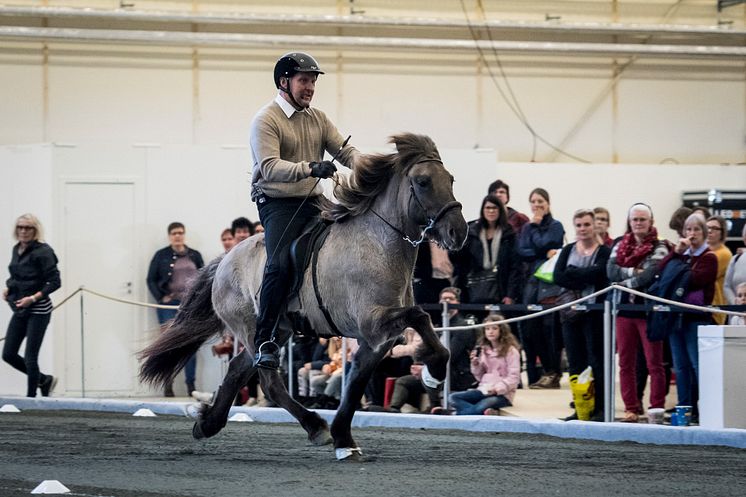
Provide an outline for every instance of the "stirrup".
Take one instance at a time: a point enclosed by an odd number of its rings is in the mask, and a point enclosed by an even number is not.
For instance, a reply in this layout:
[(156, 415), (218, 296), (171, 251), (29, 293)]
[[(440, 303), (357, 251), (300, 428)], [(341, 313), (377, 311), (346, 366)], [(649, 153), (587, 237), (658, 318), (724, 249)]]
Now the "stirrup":
[(277, 370), (279, 367), (279, 357), (280, 347), (274, 341), (264, 341), (257, 349), (254, 361), (254, 366), (260, 368)]

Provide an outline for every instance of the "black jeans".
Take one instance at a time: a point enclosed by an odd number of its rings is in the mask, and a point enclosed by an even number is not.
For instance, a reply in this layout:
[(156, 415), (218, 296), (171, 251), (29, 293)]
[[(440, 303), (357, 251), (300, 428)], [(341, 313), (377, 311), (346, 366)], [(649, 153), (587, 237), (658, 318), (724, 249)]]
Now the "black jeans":
[(569, 375), (579, 374), (588, 366), (592, 366), (595, 392), (595, 403), (594, 414), (603, 412), (604, 402), (604, 348), (603, 317), (598, 311), (579, 315), (574, 321), (562, 323), (562, 329), (568, 361)]
[(270, 339), (279, 315), (285, 305), (290, 281), (290, 265), (289, 252), (291, 243), (307, 228), (318, 220), (319, 211), (314, 202), (314, 198), (308, 198), (304, 203), (302, 198), (272, 198), (262, 195), (257, 199), (257, 203), (260, 220), (265, 230), (265, 243), (268, 259), (262, 284), (255, 342), (257, 346)]
[[(13, 314), (8, 327), (2, 353), (3, 360), (19, 371), (27, 375), (27, 397), (35, 397), (40, 381), (46, 376), (41, 374), (38, 365), (38, 356), (48, 324), (52, 314), (32, 314), (28, 313), (22, 316)], [(24, 357), (17, 354), (25, 337), (26, 343)]]

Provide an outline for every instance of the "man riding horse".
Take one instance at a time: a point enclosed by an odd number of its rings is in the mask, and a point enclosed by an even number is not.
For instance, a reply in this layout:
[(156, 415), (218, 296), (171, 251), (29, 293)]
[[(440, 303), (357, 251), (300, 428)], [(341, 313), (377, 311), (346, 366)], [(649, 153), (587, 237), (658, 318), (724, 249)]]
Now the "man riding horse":
[(264, 227), (267, 262), (261, 290), (260, 305), (255, 338), (256, 355), (253, 362), (257, 368), (278, 369), (280, 344), (276, 342), (276, 326), (287, 295), (289, 283), (289, 253), (291, 242), (320, 215), (315, 200), (324, 191), (315, 178), (329, 178), (337, 171), (333, 162), (322, 160), (325, 150), (349, 168), (359, 153), (353, 146), (343, 146), (344, 139), (335, 126), (323, 112), (310, 106), (318, 76), (324, 73), (311, 55), (300, 52), (292, 52), (284, 55), (275, 63), (274, 80), (278, 93), (274, 100), (261, 109), (253, 119), (250, 131), (250, 142), (253, 159), (251, 198), (257, 205), (261, 223)]

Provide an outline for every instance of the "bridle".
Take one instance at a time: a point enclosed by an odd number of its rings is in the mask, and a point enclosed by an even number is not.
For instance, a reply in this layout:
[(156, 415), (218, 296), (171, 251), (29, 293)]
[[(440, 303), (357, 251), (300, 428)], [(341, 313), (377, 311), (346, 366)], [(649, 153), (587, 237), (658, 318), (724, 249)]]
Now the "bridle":
[[(417, 240), (410, 238), (405, 232), (388, 221), (371, 208), (369, 210), (387, 225), (401, 236), (403, 240), (409, 243), (415, 248), (425, 241), (427, 236), (427, 232), (432, 229), (439, 220), (442, 219), (447, 212), (453, 209), (462, 207), (461, 203), (457, 201), (450, 201), (440, 208), (438, 212), (433, 216), (429, 215), (426, 209), (418, 197), (411, 178), (409, 178), (409, 189), (411, 194), (410, 201), (410, 206), (413, 198), (419, 207), (425, 214), (428, 219), (427, 225), (423, 227)], [(425, 158), (417, 161), (412, 166), (427, 162), (435, 162), (443, 166), (441, 159), (429, 158)]]

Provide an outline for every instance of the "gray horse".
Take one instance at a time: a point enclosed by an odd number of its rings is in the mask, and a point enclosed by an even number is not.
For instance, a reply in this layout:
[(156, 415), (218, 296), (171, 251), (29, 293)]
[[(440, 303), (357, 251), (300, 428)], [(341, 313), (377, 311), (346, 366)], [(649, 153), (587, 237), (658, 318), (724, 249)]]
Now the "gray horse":
[[(428, 315), (413, 303), (412, 278), (418, 241), (430, 240), (450, 250), (459, 249), (465, 241), (467, 225), (452, 190), (453, 178), (444, 167), (434, 143), (428, 137), (411, 134), (401, 134), (390, 138), (397, 151), (390, 154), (362, 155), (355, 164), (348, 184), (338, 183), (334, 190), (338, 203), (324, 205), (323, 216), (334, 222), (318, 256), (315, 275), (312, 264), (306, 269), (297, 298), (288, 304), (288, 312), (279, 324), (281, 345), (293, 334), (293, 320), (287, 319), (291, 310), (319, 336), (332, 336), (335, 327), (341, 334), (358, 340), (359, 349), (355, 355), (344, 395), (331, 427), (316, 413), (305, 408), (290, 397), (277, 371), (259, 369), (260, 381), (266, 395), (296, 418), (306, 431), (311, 442), (320, 446), (333, 440), (337, 459), (361, 458), (362, 452), (351, 436), (351, 421), (373, 370), (396, 342), (406, 327), (412, 327), (423, 339), (416, 358), (426, 364), (424, 380), (435, 386), (445, 379), (449, 354), (439, 341)], [(252, 366), (254, 335), (262, 275), (266, 260), (263, 235), (256, 235), (236, 246), (225, 256), (212, 262), (202, 270), (169, 329), (141, 353), (140, 380), (153, 383), (169, 381), (208, 338), (227, 328), (244, 348), (230, 363), (229, 369), (211, 404), (204, 404), (193, 429), (194, 438), (212, 437), (225, 426), (230, 408), (237, 392), (257, 370)], [(328, 305), (327, 315), (322, 311), (319, 299)], [(318, 298), (314, 290), (313, 277), (317, 278)]]

